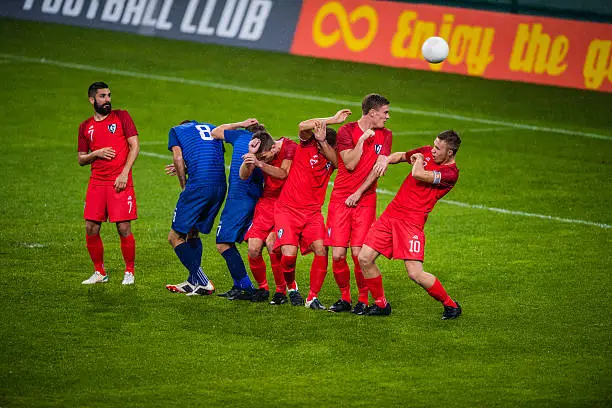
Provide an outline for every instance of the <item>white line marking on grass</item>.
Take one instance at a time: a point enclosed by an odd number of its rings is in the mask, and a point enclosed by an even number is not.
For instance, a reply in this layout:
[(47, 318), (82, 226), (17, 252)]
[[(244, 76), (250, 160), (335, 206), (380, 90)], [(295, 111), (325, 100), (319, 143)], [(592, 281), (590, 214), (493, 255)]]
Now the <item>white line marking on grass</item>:
[[(360, 106), (361, 104), (354, 101), (349, 101), (312, 95), (278, 91), (219, 83), (207, 81), (193, 80), (184, 78), (143, 73), (139, 72), (122, 70), (51, 60), (44, 58), (33, 58), (16, 55), (0, 53), (0, 57), (18, 61), (36, 63), (95, 72), (102, 72), (108, 74), (113, 74), (146, 79), (150, 79), (233, 91), (303, 100), (307, 100), (349, 106)], [(553, 128), (517, 123), (471, 117), (441, 112), (402, 108), (393, 105), (393, 112), (432, 117), (436, 117), (478, 123), (544, 132), (580, 136), (612, 141), (612, 136), (557, 128)]]
[[(435, 136), (440, 133), (440, 129), (436, 130), (425, 130), (405, 131), (393, 132), (393, 136), (416, 135), (430, 135)], [(509, 127), (496, 127), (494, 128), (485, 128), (465, 129), (461, 131), (461, 134), (469, 133), (482, 132), (489, 132), (513, 130)]]
[(139, 144), (142, 145), (167, 145), (167, 141), (139, 141)]
[(168, 155), (164, 155), (156, 153), (150, 152), (141, 151), (140, 150), (139, 155), (154, 157), (160, 158), (168, 160), (172, 160), (172, 157)]
[[(551, 220), (569, 223), (580, 224), (599, 227), (600, 228), (607, 229), (612, 228), (612, 225), (602, 223), (573, 219), (569, 219), (546, 215), (526, 212), (509, 210), (505, 209), (465, 203), (451, 200), (441, 199), (440, 202), (452, 205), (469, 208), (486, 210), (499, 213), (529, 217)], [(394, 196), (397, 193), (384, 189), (377, 189), (377, 193)]]
[(47, 244), (33, 243), (23, 243), (22, 246), (26, 248), (43, 248), (48, 246)]

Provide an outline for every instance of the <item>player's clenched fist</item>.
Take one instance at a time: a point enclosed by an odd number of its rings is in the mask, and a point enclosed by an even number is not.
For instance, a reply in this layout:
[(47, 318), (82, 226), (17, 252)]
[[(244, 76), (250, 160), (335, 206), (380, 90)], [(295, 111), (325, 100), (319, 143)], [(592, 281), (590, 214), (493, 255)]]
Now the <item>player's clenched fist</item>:
[(363, 142), (364, 141), (373, 136), (374, 136), (375, 133), (374, 130), (370, 129), (367, 129), (360, 138)]
[(250, 154), (256, 154), (258, 151), (261, 144), (261, 140), (259, 139), (252, 139), (249, 143), (249, 147), (248, 149)]
[(424, 157), (422, 153), (414, 153), (416, 154), (411, 155), (410, 159), (410, 163), (413, 164), (418, 160), (424, 160)]

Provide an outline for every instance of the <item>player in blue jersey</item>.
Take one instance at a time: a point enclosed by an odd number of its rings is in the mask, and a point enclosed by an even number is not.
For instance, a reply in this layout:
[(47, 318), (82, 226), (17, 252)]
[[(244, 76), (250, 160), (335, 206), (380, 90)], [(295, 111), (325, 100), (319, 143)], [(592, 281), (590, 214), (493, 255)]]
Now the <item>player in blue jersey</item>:
[(210, 295), (216, 289), (201, 268), (202, 244), (197, 231), (207, 234), (211, 231), (214, 220), (220, 209), (226, 193), (226, 183), (223, 141), (214, 138), (211, 134), (215, 126), (211, 124), (193, 121), (185, 121), (169, 131), (168, 148), (173, 154), (173, 166), (182, 189), (174, 213), (171, 230), (168, 235), (168, 240), (180, 260), (190, 273), (187, 280), (179, 284), (165, 286), (168, 290), (178, 293), (185, 293), (189, 296), (196, 295)]
[(244, 241), (244, 236), (252, 221), (255, 205), (263, 191), (263, 174), (260, 169), (256, 169), (246, 180), (240, 178), (239, 171), (243, 161), (242, 156), (248, 153), (253, 133), (266, 130), (256, 119), (248, 119), (241, 122), (220, 125), (211, 132), (213, 138), (223, 140), (233, 146), (232, 157), (228, 182), (229, 186), (226, 201), (222, 212), (217, 230), (216, 242), (218, 250), (225, 260), (233, 281), (232, 289), (218, 295), (230, 299), (251, 300), (255, 290), (246, 270), (244, 262), (234, 243)]

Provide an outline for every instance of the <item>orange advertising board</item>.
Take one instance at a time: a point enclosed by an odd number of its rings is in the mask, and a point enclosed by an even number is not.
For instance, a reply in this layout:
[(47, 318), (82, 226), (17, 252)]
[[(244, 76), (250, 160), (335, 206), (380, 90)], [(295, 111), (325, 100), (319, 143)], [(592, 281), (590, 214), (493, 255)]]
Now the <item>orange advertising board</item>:
[[(397, 67), (447, 72), (496, 79), (528, 82), (609, 92), (612, 92), (612, 25), (561, 19), (416, 4), (366, 0), (304, 0), (291, 50), (292, 54), (353, 61)], [(421, 45), (429, 36), (440, 36), (447, 40), (450, 49), (448, 59), (440, 64), (429, 64), (421, 56)]]

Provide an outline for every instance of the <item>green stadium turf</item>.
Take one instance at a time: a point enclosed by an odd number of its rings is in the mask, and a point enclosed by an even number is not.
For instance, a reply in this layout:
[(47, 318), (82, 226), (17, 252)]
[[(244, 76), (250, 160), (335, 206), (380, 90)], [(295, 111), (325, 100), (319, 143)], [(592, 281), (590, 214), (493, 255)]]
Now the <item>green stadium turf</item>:
[[(300, 406), (495, 407), (602, 407), (612, 405), (610, 275), (612, 268), (612, 170), (612, 95), (590, 92), (324, 60), (56, 25), (0, 19), (1, 158), (3, 166), (0, 229), (0, 407), (37, 406), (228, 406), (261, 407)], [(395, 132), (394, 152), (431, 143), (437, 132), (451, 127), (462, 133), (463, 143), (457, 159), (461, 172), (458, 186), (433, 210), (427, 225), (426, 269), (437, 275), (465, 310), (457, 321), (440, 321), (442, 307), (408, 279), (400, 261), (379, 260), (387, 295), (394, 313), (386, 319), (316, 312), (303, 308), (227, 301), (218, 297), (191, 298), (166, 292), (164, 284), (183, 281), (185, 272), (165, 239), (179, 190), (177, 180), (162, 174), (170, 156), (165, 146), (168, 128), (187, 117), (219, 124), (256, 116), (276, 135), (296, 136), (297, 122), (310, 117), (331, 115), (351, 100), (352, 120), (359, 117), (359, 102), (366, 93), (380, 92), (392, 100), (389, 127)], [(133, 226), (137, 244), (136, 286), (121, 287), (123, 262), (114, 225), (104, 224), (102, 231), (110, 283), (87, 288), (80, 283), (93, 272), (84, 243), (83, 198), (90, 169), (77, 166), (77, 125), (92, 114), (85, 92), (89, 84), (100, 79), (110, 83), (114, 106), (130, 110), (140, 133), (142, 153), (133, 168), (140, 216)], [(232, 284), (212, 237), (205, 237), (203, 267), (220, 290)], [(380, 182), (379, 213), (386, 206), (411, 167), (394, 165)], [(328, 307), (339, 295), (330, 270), (320, 297)], [(297, 280), (306, 289), (311, 256), (298, 259)], [(246, 246), (239, 248), (246, 261)]]

